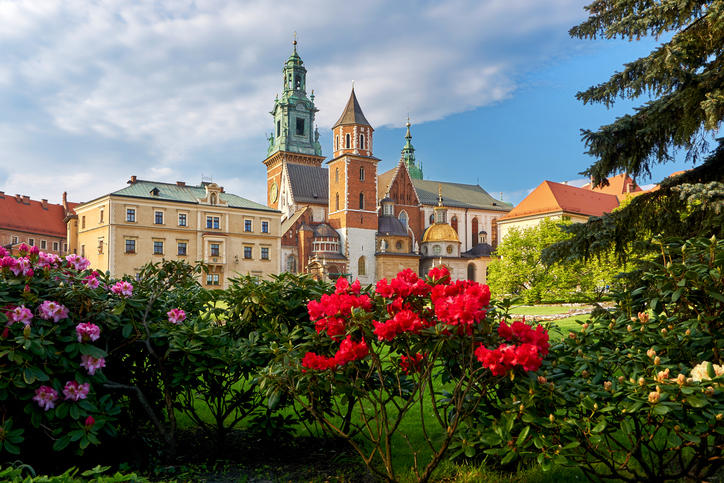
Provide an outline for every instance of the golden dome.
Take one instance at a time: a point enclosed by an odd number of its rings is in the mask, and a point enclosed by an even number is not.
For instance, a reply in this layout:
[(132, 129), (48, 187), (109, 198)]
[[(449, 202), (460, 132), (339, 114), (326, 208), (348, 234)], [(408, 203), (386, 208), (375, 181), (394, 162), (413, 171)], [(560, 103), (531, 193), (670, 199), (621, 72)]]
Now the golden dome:
[(434, 224), (425, 231), (422, 242), (448, 241), (449, 242), (459, 242), (458, 236), (455, 230), (448, 224)]

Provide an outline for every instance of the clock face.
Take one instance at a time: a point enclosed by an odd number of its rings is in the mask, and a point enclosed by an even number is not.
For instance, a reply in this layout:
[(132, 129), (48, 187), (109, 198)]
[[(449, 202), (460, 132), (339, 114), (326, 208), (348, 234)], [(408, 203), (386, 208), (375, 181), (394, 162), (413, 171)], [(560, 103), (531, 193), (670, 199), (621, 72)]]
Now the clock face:
[(278, 186), (276, 182), (274, 182), (271, 187), (270, 192), (270, 196), (272, 204), (273, 203), (277, 201), (278, 197)]

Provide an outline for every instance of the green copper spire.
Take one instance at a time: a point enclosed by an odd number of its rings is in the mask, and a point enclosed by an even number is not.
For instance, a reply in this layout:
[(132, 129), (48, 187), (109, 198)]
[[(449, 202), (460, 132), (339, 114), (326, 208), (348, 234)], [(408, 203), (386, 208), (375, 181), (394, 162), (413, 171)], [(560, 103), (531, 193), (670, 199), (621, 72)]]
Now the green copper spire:
[(274, 118), (274, 131), (267, 138), (269, 142), (267, 157), (279, 151), (293, 152), (297, 153), (321, 156), (322, 152), (318, 133), (314, 128), (315, 114), (318, 110), (314, 104), (314, 91), (309, 99), (306, 94), (306, 77), (307, 71), (297, 51), (296, 32), (293, 44), (293, 52), (286, 62), (283, 71), (283, 93), (275, 101), (273, 109), (270, 113)]
[(416, 161), (414, 154), (415, 150), (411, 143), (412, 137), (410, 131), (410, 127), (409, 116), (406, 124), (407, 128), (407, 132), (405, 137), (406, 143), (402, 150), (402, 160), (404, 160), (411, 178), (414, 179), (423, 179), (423, 174), (421, 164)]

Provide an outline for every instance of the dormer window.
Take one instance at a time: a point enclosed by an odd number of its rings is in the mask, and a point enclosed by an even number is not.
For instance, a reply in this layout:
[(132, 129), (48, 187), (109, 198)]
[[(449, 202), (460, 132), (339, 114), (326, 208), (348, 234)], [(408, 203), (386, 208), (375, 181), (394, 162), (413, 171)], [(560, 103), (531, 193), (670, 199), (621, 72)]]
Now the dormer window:
[(211, 205), (215, 205), (217, 204), (217, 200), (215, 192), (210, 195), (210, 203)]
[(150, 192), (151, 195), (154, 196), (158, 196), (160, 192), (157, 187), (154, 187)]

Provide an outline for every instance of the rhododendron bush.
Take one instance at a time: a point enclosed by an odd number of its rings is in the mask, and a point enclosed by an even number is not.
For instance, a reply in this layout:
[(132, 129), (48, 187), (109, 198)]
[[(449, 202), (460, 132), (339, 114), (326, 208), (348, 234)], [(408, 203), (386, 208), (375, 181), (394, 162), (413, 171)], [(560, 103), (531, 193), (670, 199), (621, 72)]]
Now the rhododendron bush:
[(539, 371), (517, 379), (499, 401), (503, 416), (496, 418), (482, 412), (467, 426), (465, 436), (472, 449), (500, 456), (506, 462), (530, 458), (536, 460), (547, 470), (554, 465), (579, 466), (592, 480), (641, 482), (686, 481), (706, 481), (724, 466), (724, 308), (724, 241), (698, 238), (685, 241), (653, 239), (661, 248), (660, 257), (642, 277), (640, 286), (629, 291), (614, 294), (617, 306), (591, 319), (551, 348)]
[[(322, 428), (349, 441), (373, 471), (391, 481), (396, 481), (396, 469), (392, 466), (393, 439), (400, 430), (400, 423), (404, 417), (420, 418), (426, 404), (432, 408), (433, 416), (419, 421), (424, 441), (415, 441), (402, 434), (415, 457), (414, 472), (418, 481), (426, 481), (451, 446), (460, 446), (456, 439), (461, 422), (476, 412), (480, 404), (486, 405), (497, 399), (496, 392), (516, 374), (538, 369), (549, 348), (547, 331), (519, 322), (497, 324), (495, 320), (488, 287), (471, 281), (451, 281), (447, 268), (434, 268), (424, 279), (407, 269), (390, 281), (383, 279), (373, 288), (362, 289), (358, 280), (351, 284), (344, 278), (338, 278), (334, 293), (309, 302), (308, 311), (315, 328), (307, 328), (308, 338), (301, 343), (287, 343), (276, 346), (277, 363), (263, 373), (262, 385), (270, 392), (283, 391), (309, 411)], [(422, 446), (432, 447), (432, 455), (427, 461), (417, 460)]]

